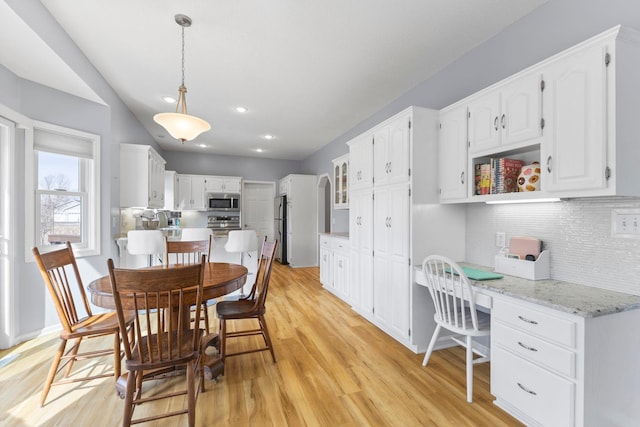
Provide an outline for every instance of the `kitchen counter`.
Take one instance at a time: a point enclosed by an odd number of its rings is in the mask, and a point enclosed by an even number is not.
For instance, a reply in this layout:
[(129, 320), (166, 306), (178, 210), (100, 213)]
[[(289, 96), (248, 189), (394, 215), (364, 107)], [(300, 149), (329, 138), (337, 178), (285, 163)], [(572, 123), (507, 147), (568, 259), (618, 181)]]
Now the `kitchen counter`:
[(349, 233), (347, 232), (322, 232), (318, 234), (329, 236), (332, 237), (344, 238), (348, 239), (349, 237)]
[[(572, 283), (549, 279), (535, 281), (507, 275), (501, 279), (487, 280), (481, 281), (469, 280), (474, 287), (495, 293), (508, 296), (555, 309), (564, 312), (588, 318), (632, 310), (640, 309), (640, 296), (633, 295)], [(493, 272), (493, 268), (469, 263), (459, 263), (459, 265), (473, 268), (484, 271)], [(424, 277), (420, 266), (414, 266), (416, 281), (420, 280), (424, 281)]]

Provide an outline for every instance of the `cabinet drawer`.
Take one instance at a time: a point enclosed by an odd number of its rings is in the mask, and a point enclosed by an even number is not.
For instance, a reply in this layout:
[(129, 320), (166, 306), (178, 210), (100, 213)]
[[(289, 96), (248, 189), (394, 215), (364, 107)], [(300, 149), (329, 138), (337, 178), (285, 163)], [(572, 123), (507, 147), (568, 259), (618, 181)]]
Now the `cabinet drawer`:
[(322, 234), (320, 234), (320, 246), (325, 247), (329, 247), (330, 249), (332, 242), (332, 238), (329, 236)]
[(534, 309), (527, 306), (495, 298), (492, 313), (495, 319), (517, 328), (536, 335), (545, 339), (551, 340), (560, 344), (575, 348), (576, 344), (576, 322)]
[(491, 336), (492, 344), (498, 345), (527, 359), (542, 365), (556, 371), (561, 374), (575, 379), (575, 370), (576, 356), (574, 352), (563, 348), (540, 339), (521, 331), (507, 326), (499, 322), (494, 322), (491, 326)]
[(346, 253), (349, 249), (349, 240), (342, 238), (333, 238), (332, 241), (332, 247), (335, 251), (342, 252)]
[(574, 422), (574, 416), (575, 384), (560, 377), (498, 347), (492, 347), (491, 362), (491, 390), (492, 394), (517, 408), (518, 410), (545, 426), (572, 426)]

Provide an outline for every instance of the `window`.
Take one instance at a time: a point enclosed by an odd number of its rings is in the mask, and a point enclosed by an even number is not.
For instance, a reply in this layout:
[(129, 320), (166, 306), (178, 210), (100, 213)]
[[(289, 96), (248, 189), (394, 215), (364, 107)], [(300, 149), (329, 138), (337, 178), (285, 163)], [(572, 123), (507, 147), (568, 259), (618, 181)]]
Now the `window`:
[[(35, 123), (33, 131), (32, 142), (25, 152), (27, 177), (26, 188), (32, 188), (33, 197), (26, 197), (27, 224), (33, 224), (27, 227), (27, 248), (34, 246), (44, 248), (63, 244), (67, 241), (74, 243), (74, 252), (78, 256), (98, 255), (100, 246), (99, 223), (99, 136), (43, 123)], [(28, 217), (31, 212), (34, 218)]]

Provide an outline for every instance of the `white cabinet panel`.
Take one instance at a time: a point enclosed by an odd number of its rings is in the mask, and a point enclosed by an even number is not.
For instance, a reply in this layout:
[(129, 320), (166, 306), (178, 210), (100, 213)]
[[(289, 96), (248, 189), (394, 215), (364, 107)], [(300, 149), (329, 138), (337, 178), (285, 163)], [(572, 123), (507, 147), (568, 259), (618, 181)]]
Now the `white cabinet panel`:
[(120, 144), (120, 207), (137, 207), (164, 208), (164, 179), (165, 161), (151, 146), (131, 144)]
[(369, 188), (373, 185), (373, 136), (370, 134), (363, 134), (348, 143), (350, 152), (350, 171), (351, 175), (350, 186), (350, 190), (355, 190)]
[(453, 200), (465, 200), (467, 196), (468, 179), (474, 179), (467, 173), (467, 108), (463, 106), (440, 114), (439, 158), (440, 198), (441, 202)]

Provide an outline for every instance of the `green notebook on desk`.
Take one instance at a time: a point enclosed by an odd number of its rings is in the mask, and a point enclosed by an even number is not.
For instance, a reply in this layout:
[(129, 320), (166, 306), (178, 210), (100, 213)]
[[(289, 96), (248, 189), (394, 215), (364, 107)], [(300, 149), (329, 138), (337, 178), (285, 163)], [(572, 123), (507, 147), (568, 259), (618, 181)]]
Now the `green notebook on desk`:
[(461, 267), (461, 268), (467, 276), (470, 279), (478, 281), (497, 279), (503, 278), (503, 275), (498, 274), (493, 272), (489, 272), (468, 267)]

